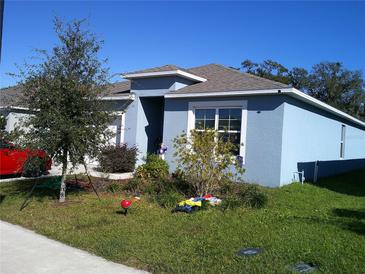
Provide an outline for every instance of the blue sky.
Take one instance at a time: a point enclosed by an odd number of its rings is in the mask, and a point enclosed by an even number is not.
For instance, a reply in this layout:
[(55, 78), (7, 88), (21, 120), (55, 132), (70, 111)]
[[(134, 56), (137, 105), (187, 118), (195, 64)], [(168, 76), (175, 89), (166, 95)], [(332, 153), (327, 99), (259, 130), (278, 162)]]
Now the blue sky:
[(109, 58), (109, 66), (112, 73), (122, 72), (167, 64), (174, 64), (184, 67), (190, 67), (210, 63), (219, 63), (229, 66), (239, 66), (242, 60), (249, 59), (259, 62), (265, 59), (273, 59), (288, 67), (299, 66), (310, 68), (312, 64), (322, 61), (342, 61), (348, 69), (360, 69), (365, 73), (365, 2), (215, 2), (178, 2), (174, 1), (166, 2), (83, 1), (79, 2), (65, 1), (61, 2), (51, 1), (5, 1), (2, 57), (0, 72), (0, 87), (12, 85), (16, 82), (4, 73), (17, 71), (15, 63), (21, 64), (31, 56), (33, 48), (51, 49), (57, 41), (53, 29), (52, 21), (55, 14), (66, 20), (77, 18), (88, 18), (90, 22), (90, 29), (106, 42), (101, 55)]

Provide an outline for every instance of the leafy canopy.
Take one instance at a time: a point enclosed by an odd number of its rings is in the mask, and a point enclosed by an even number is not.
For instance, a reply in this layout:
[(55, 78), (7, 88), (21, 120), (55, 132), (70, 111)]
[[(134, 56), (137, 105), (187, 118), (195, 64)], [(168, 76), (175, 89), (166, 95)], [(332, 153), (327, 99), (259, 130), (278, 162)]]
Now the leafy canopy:
[(111, 118), (109, 114), (103, 109), (103, 104), (99, 97), (104, 93), (107, 82), (108, 70), (103, 66), (106, 61), (99, 61), (98, 55), (103, 42), (97, 40), (93, 34), (83, 28), (83, 20), (78, 20), (65, 24), (56, 18), (54, 22), (54, 26), (59, 42), (53, 49), (51, 53), (41, 50), (37, 51), (42, 59), (40, 64), (26, 65), (20, 71), (21, 81), (20, 83), (24, 92), (24, 102), (34, 114), (22, 123), (27, 129), (24, 135), (26, 143), (46, 150), (56, 161), (63, 162), (67, 156), (73, 165), (83, 162), (85, 154), (95, 158), (103, 144), (107, 141), (108, 137), (105, 131)]

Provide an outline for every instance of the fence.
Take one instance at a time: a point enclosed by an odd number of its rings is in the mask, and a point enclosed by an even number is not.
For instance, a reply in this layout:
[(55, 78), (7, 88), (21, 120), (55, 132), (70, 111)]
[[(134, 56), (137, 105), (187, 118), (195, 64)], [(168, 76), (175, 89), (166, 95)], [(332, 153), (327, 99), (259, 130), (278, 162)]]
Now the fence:
[(305, 181), (311, 181), (316, 182), (319, 178), (331, 176), (347, 172), (358, 169), (365, 168), (365, 158), (361, 159), (338, 160), (326, 161), (301, 162), (297, 163), (298, 171), (304, 171)]

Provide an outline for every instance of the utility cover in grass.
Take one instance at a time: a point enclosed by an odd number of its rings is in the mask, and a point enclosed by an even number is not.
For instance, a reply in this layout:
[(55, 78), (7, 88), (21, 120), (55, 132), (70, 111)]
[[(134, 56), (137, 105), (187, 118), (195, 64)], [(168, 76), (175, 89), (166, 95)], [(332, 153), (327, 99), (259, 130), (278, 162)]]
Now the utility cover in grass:
[(314, 271), (317, 270), (317, 267), (310, 263), (299, 263), (295, 265), (294, 264), (293, 270), (300, 273), (309, 273)]
[(243, 248), (245, 249), (240, 249), (237, 253), (238, 256), (254, 256), (258, 254), (263, 252), (263, 249), (259, 248)]

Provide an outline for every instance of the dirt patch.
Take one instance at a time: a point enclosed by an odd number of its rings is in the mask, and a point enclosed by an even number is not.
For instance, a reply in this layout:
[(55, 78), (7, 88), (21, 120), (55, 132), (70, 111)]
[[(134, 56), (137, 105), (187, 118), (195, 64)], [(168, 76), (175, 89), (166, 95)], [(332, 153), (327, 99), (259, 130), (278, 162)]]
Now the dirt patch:
[[(103, 178), (90, 177), (93, 185), (98, 192), (108, 192), (112, 189), (117, 187), (118, 189), (122, 189), (124, 185), (128, 182), (128, 179), (122, 180), (111, 180)], [(93, 191), (92, 187), (89, 182), (88, 178), (85, 176), (73, 178), (69, 178), (66, 182), (67, 188), (72, 189), (77, 189), (91, 192)]]
[(53, 202), (53, 207), (65, 207), (77, 204), (79, 204), (83, 201), (80, 200), (76, 201), (77, 200), (66, 200), (66, 201), (61, 203), (57, 200), (55, 200), (54, 204)]

